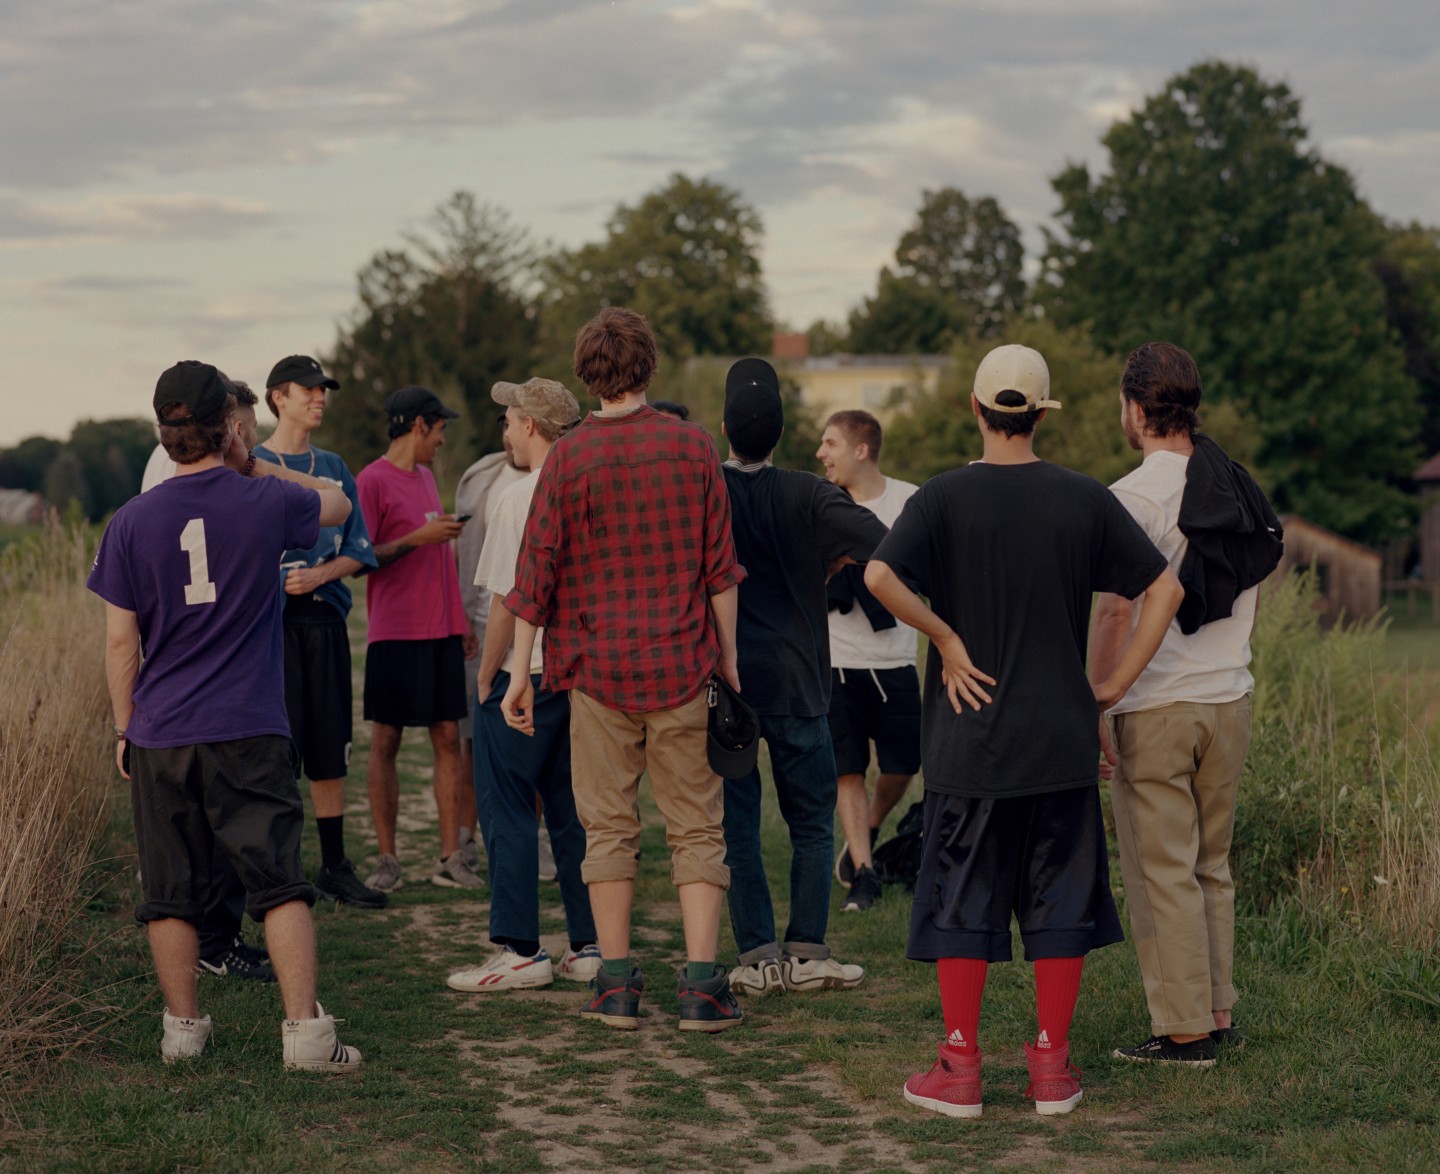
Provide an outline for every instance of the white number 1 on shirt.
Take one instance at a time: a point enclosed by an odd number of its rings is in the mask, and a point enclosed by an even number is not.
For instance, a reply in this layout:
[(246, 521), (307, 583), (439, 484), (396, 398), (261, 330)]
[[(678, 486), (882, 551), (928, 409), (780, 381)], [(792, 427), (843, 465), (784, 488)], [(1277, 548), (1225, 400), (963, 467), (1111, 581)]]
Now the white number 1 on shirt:
[(191, 582), (185, 586), (185, 600), (187, 605), (194, 605), (214, 603), (216, 599), (216, 586), (209, 578), (207, 545), (203, 519), (194, 517), (186, 525), (180, 535), (179, 545), (189, 556)]

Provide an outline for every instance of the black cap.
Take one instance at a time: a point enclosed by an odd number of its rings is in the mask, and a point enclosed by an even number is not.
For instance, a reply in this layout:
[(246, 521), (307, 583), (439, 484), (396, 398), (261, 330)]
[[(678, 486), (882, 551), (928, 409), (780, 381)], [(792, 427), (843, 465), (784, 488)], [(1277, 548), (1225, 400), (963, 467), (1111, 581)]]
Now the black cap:
[(723, 418), (726, 436), (735, 452), (745, 457), (758, 458), (766, 456), (773, 450), (781, 435), (784, 423), (778, 376), (771, 364), (761, 358), (745, 358), (733, 363), (727, 375)]
[(734, 688), (716, 674), (709, 683), (709, 705), (707, 747), (708, 762), (712, 769), (723, 778), (734, 779), (743, 778), (755, 768), (758, 756), (759, 723), (756, 713)]
[(289, 382), (294, 382), (305, 388), (313, 388), (322, 386), (330, 390), (338, 390), (340, 385), (336, 380), (325, 375), (318, 361), (308, 356), (300, 355), (291, 355), (277, 362), (271, 371), (266, 384), (267, 389)]
[(449, 419), (458, 418), (459, 413), (445, 406), (432, 390), (418, 385), (408, 385), (393, 392), (385, 401), (384, 411), (392, 423), (403, 423), (427, 415), (436, 415)]
[[(224, 407), (228, 396), (235, 394), (235, 389), (213, 365), (193, 360), (180, 361), (162, 373), (157, 382), (153, 399), (153, 405), (158, 422), (168, 425), (182, 425), (208, 420), (218, 414)], [(190, 409), (190, 415), (181, 417), (164, 417), (161, 410), (171, 404), (179, 404)]]

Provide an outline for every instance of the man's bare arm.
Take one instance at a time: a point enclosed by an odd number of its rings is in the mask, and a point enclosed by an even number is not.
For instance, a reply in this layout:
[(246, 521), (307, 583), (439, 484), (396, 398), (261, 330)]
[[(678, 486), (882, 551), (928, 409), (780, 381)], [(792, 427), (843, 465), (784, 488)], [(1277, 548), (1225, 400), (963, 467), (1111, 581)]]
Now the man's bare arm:
[(515, 616), (504, 607), (501, 595), (493, 595), (487, 622), (485, 638), (477, 673), (477, 694), (480, 701), (484, 702), (504, 661), (505, 655), (511, 646), (515, 631)]
[(429, 520), (421, 527), (393, 541), (375, 545), (373, 549), (379, 567), (389, 566), (405, 555), (423, 546), (442, 543), (458, 537), (465, 523), (442, 517)]
[(1087, 673), (1092, 686), (1104, 680), (1112, 674), (1119, 663), (1126, 640), (1130, 633), (1134, 608), (1133, 602), (1119, 595), (1108, 593), (1099, 593), (1092, 616), (1087, 658)]
[[(105, 663), (107, 683), (111, 701), (115, 727), (119, 730), (126, 730), (133, 713), (133, 692), (142, 658), (137, 614), (106, 602), (106, 640)], [(116, 763), (123, 777), (129, 778), (123, 767), (124, 739), (117, 740)]]
[(1174, 572), (1167, 567), (1145, 590), (1140, 614), (1132, 635), (1114, 668), (1096, 683), (1092, 678), (1092, 687), (1101, 709), (1106, 710), (1118, 702), (1133, 684), (1158, 649), (1172, 620), (1184, 598), (1184, 590)]
[(976, 711), (993, 700), (981, 684), (995, 685), (996, 680), (976, 667), (971, 661), (967, 649), (957, 633), (924, 602), (886, 563), (873, 559), (866, 564), (864, 580), (868, 589), (895, 618), (925, 634), (942, 657), (942, 679), (955, 712), (961, 713), (961, 699)]
[(719, 674), (738, 692), (741, 688), (738, 672), (737, 633), (738, 611), (738, 586), (732, 586), (710, 597), (710, 604), (714, 613), (720, 649)]
[(370, 569), (368, 565), (347, 556), (340, 556), (313, 567), (292, 568), (286, 575), (284, 589), (287, 594), (300, 595), (312, 593), (325, 583)]

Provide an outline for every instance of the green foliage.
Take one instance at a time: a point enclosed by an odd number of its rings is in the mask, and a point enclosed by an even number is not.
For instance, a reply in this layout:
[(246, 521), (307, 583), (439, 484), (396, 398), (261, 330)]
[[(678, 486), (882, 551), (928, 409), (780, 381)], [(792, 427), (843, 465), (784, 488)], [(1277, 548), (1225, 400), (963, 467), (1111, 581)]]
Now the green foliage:
[(1023, 249), (1018, 228), (991, 196), (972, 201), (958, 189), (949, 187), (924, 192), (915, 223), (902, 236), (895, 251), (895, 268), (882, 267), (876, 293), (850, 314), (848, 347), (852, 352), (896, 354), (943, 353), (960, 336), (994, 337), (1021, 308), (1026, 294), (1022, 273)]
[(1406, 374), (1417, 384), (1421, 410), (1420, 441), (1426, 458), (1440, 450), (1440, 229), (1414, 224), (1390, 227), (1375, 269), (1385, 290), (1388, 321), (1404, 346)]
[(522, 381), (531, 376), (538, 329), (530, 292), (535, 251), (525, 230), (514, 226), (506, 212), (461, 190), (437, 207), (421, 232), (406, 234), (406, 248), (379, 251), (357, 275), (358, 309), (341, 331), (327, 364), (343, 385), (317, 434), (318, 443), (337, 450), (353, 468), (362, 467), (388, 446), (382, 402), (392, 390), (411, 383), (429, 386), (464, 416), (447, 428), (448, 461), (462, 468), (475, 456), (499, 448), (498, 410), (489, 395), (496, 380)]
[[(1128, 448), (1119, 423), (1118, 365), (1113, 357), (1097, 351), (1083, 331), (1060, 328), (1044, 318), (1014, 321), (1002, 342), (1029, 345), (1046, 357), (1053, 393), (1063, 406), (1037, 425), (1035, 449), (1043, 458), (1087, 474), (1108, 484), (1132, 470), (1140, 458)], [(966, 338), (956, 342), (950, 353), (953, 360), (934, 392), (913, 395), (885, 430), (885, 466), (894, 475), (919, 482), (981, 455), (982, 445), (979, 425), (970, 408), (974, 371), (985, 354), (1001, 341)], [(1224, 404), (1205, 408), (1206, 430), (1236, 459), (1246, 464), (1253, 451), (1253, 439), (1232, 405)]]
[(62, 446), (60, 441), (48, 437), (34, 436), (22, 440), (12, 448), (0, 450), (0, 486), (38, 492), (43, 489), (47, 470), (58, 455)]
[(1411, 518), (1411, 503), (1392, 483), (1415, 462), (1416, 390), (1404, 374), (1402, 353), (1386, 322), (1384, 292), (1372, 266), (1385, 241), (1376, 217), (1358, 199), (1351, 176), (1306, 147), (1299, 100), (1283, 85), (1267, 83), (1250, 69), (1211, 60), (1174, 77), (1134, 115), (1113, 125), (1103, 140), (1110, 157), (1110, 173), (1093, 178), (1085, 165), (1070, 165), (1052, 181), (1061, 202), (1058, 234), (1050, 233), (1039, 297), (1047, 314), (1063, 325), (1090, 324), (1097, 344), (1117, 355), (1156, 337), (1176, 341), (1196, 356), (1211, 400), (1233, 400), (1254, 422), (1259, 436), (1258, 461), (1272, 482), (1277, 509), (1297, 512), (1342, 533), (1374, 541), (1394, 534)]
[(102, 421), (84, 420), (78, 422), (65, 442), (43, 437), (27, 437), (11, 449), (0, 450), (0, 486), (40, 492), (47, 502), (58, 509), (73, 511), (80, 519), (101, 520), (139, 492), (144, 469), (156, 442), (152, 424), (142, 419), (126, 418)]
[[(738, 192), (717, 183), (678, 174), (634, 205), (619, 205), (607, 222), (605, 240), (552, 255), (543, 265), (545, 352), (552, 365), (569, 364), (575, 332), (605, 305), (624, 306), (646, 316), (663, 356), (661, 379), (679, 378), (678, 364), (691, 356), (769, 354), (771, 325), (758, 251), (763, 231), (760, 217)], [(665, 382), (663, 396), (679, 399), (678, 393)], [(662, 395), (660, 382), (652, 393)]]

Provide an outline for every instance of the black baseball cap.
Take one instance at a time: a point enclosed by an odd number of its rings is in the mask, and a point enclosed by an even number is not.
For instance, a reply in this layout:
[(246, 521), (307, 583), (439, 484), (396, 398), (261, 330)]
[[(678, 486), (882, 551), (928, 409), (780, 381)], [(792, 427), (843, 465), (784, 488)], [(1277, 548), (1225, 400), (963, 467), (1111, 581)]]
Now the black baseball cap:
[(744, 778), (755, 768), (758, 756), (759, 725), (757, 713), (724, 678), (717, 674), (711, 677), (708, 688), (707, 758), (711, 769), (723, 778), (734, 779)]
[(392, 392), (385, 402), (384, 410), (391, 423), (404, 423), (423, 416), (434, 415), (449, 419), (459, 418), (459, 413), (446, 407), (434, 392), (422, 386), (409, 385)]
[(751, 357), (738, 360), (732, 365), (727, 375), (723, 417), (726, 436), (735, 452), (748, 457), (759, 458), (768, 455), (774, 448), (783, 430), (783, 413), (778, 377), (772, 365), (763, 359)]
[(277, 362), (271, 371), (266, 384), (267, 389), (289, 382), (294, 382), (305, 388), (313, 388), (322, 386), (330, 390), (338, 390), (340, 385), (336, 380), (325, 375), (318, 361), (308, 356), (300, 355), (291, 355)]
[[(158, 423), (169, 425), (183, 425), (211, 419), (224, 408), (227, 397), (235, 394), (235, 387), (212, 365), (194, 360), (186, 360), (175, 364), (160, 375), (154, 392), (153, 405)], [(190, 409), (190, 415), (181, 417), (166, 417), (161, 414), (164, 407), (179, 404)]]

